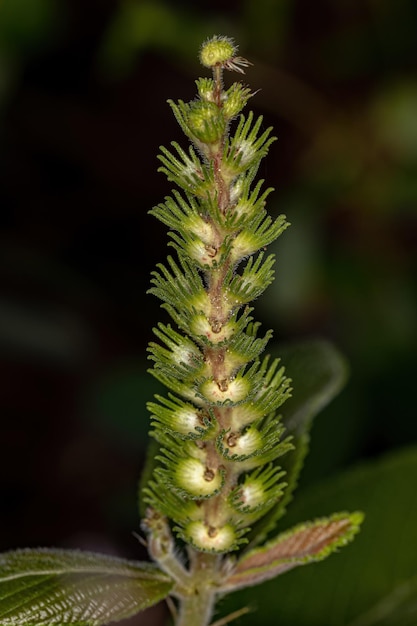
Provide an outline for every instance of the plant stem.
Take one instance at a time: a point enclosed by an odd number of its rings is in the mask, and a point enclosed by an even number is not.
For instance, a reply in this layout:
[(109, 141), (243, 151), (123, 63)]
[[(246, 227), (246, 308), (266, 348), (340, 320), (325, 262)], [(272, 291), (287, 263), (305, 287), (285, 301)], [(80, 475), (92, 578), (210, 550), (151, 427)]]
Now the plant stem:
[(181, 597), (180, 602), (178, 620), (176, 626), (208, 626), (210, 622), (214, 607), (219, 580), (220, 557), (217, 555), (198, 552), (190, 548), (189, 550), (190, 560), (190, 571), (193, 582), (193, 588), (191, 593)]
[(181, 601), (181, 604), (178, 619), (177, 626), (208, 626), (210, 622), (215, 601), (215, 593), (202, 589), (201, 589), (194, 595)]

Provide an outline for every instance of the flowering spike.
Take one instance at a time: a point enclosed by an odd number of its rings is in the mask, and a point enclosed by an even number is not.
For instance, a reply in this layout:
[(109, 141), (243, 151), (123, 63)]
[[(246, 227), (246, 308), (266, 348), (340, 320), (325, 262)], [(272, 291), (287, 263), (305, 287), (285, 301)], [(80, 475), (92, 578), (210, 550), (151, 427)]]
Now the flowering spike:
[[(254, 520), (276, 500), (281, 492), (261, 469), (267, 466), (272, 477), (282, 476), (275, 461), (291, 447), (276, 411), (290, 394), (290, 383), (281, 369), (260, 358), (272, 334), (270, 330), (258, 337), (259, 325), (252, 320), (249, 305), (273, 280), (274, 255), (265, 255), (264, 248), (281, 234), (288, 225), (283, 215), (273, 220), (265, 211), (265, 200), (271, 189), (261, 191), (262, 181), (252, 184), (260, 162), (274, 140), (270, 127), (261, 133), (262, 118), (256, 119), (251, 111), (246, 117), (240, 113), (252, 94), (249, 88), (236, 83), (224, 90), (221, 74), (224, 69), (242, 70), (249, 63), (237, 55), (237, 48), (230, 38), (217, 36), (203, 43), (200, 54), (201, 64), (213, 70), (213, 78), (201, 78), (196, 81), (198, 97), (190, 103), (168, 101), (177, 120), (191, 144), (187, 150), (173, 141), (171, 150), (161, 147), (161, 171), (184, 192), (176, 190), (150, 212), (170, 228), (171, 245), (179, 258), (170, 257), (153, 272), (150, 292), (160, 299), (176, 326), (159, 324), (153, 329), (157, 340), (149, 344), (149, 357), (153, 363), (151, 373), (171, 391), (168, 397), (158, 396), (148, 405), (152, 415), (152, 434), (162, 447), (154, 474), (146, 492), (148, 505), (171, 519), (179, 537), (201, 550), (224, 552), (237, 549)], [(186, 502), (199, 501), (199, 515), (180, 513), (172, 502), (173, 494)], [(240, 114), (232, 134), (230, 124)]]
[[(270, 562), (279, 574), (281, 570), (281, 542), (266, 544), (270, 553), (250, 552), (250, 558), (230, 559), (226, 555), (247, 543), (251, 526), (259, 523), (285, 500), (287, 485), (280, 458), (294, 448), (293, 439), (286, 434), (278, 409), (291, 395), (291, 384), (280, 361), (262, 355), (273, 332), (260, 333), (260, 324), (253, 320), (251, 303), (262, 294), (274, 278), (274, 256), (264, 250), (289, 227), (284, 214), (273, 219), (264, 207), (271, 188), (263, 189), (263, 180), (254, 181), (260, 164), (275, 139), (270, 128), (263, 129), (263, 118), (241, 112), (253, 94), (239, 81), (224, 89), (222, 75), (224, 69), (241, 72), (250, 62), (237, 55), (237, 48), (231, 39), (217, 35), (204, 43), (199, 54), (202, 64), (213, 71), (213, 77), (197, 79), (197, 96), (192, 102), (168, 102), (190, 145), (187, 149), (174, 142), (160, 149), (161, 170), (178, 188), (149, 212), (168, 227), (173, 254), (152, 273), (150, 293), (159, 298), (174, 324), (157, 324), (154, 329), (156, 339), (148, 347), (154, 377), (168, 389), (167, 395), (159, 394), (149, 404), (153, 437), (159, 447), (142, 497), (149, 511), (144, 526), (150, 536), (153, 557), (166, 572), (183, 571), (173, 557), (173, 551), (159, 549), (165, 540), (171, 547), (171, 531), (187, 549), (186, 587), (175, 588), (175, 596), (186, 603), (199, 596), (198, 580), (217, 593), (257, 581), (256, 562), (261, 561), (263, 578)], [(188, 587), (194, 573), (196, 577), (195, 587)], [(298, 551), (289, 555), (299, 564)], [(323, 525), (333, 531), (333, 521)], [(195, 617), (180, 624), (195, 623)]]

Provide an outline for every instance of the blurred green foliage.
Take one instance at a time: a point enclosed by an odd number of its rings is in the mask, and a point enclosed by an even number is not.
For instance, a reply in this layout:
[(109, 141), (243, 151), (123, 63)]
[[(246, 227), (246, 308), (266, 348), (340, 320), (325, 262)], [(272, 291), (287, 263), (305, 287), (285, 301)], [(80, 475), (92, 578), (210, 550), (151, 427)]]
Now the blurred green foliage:
[(28, 55), (37, 54), (48, 46), (53, 38), (57, 36), (63, 21), (63, 7), (60, 8), (57, 0), (1, 0), (0, 5), (0, 111), (2, 102), (16, 85), (16, 81), (22, 67), (25, 63)]
[(104, 72), (113, 74), (118, 77), (131, 71), (141, 54), (150, 50), (161, 52), (167, 55), (173, 53), (184, 60), (190, 61), (189, 48), (197, 50), (205, 37), (205, 27), (201, 20), (196, 16), (180, 8), (175, 8), (168, 3), (151, 1), (133, 2), (128, 0), (121, 3), (119, 10), (109, 25), (108, 29), (104, 36), (102, 46), (99, 52), (99, 58)]
[(3, 54), (9, 52), (23, 57), (46, 44), (51, 31), (55, 27), (59, 16), (58, 9), (58, 4), (56, 0), (2, 0), (0, 7), (0, 34), (1, 50)]

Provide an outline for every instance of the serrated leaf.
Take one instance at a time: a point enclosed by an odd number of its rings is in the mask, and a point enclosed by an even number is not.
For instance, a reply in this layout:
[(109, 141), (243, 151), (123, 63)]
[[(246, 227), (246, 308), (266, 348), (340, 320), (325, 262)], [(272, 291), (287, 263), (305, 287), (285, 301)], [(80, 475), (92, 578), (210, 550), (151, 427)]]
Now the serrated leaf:
[(302, 524), (280, 535), (260, 548), (252, 550), (243, 556), (230, 576), (223, 585), (223, 589), (234, 590), (255, 585), (275, 577), (295, 567), (324, 559), (338, 548), (350, 542), (358, 531), (363, 517), (362, 513), (338, 513), (328, 518), (324, 518)]
[(24, 549), (0, 554), (0, 626), (48, 626), (74, 623), (78, 626), (97, 626), (129, 617), (165, 598), (173, 585), (173, 581), (153, 564), (130, 561), (104, 555), (78, 551), (43, 549)]
[(280, 464), (286, 472), (286, 481), (288, 485), (283, 498), (273, 510), (263, 518), (255, 528), (252, 537), (251, 545), (255, 545), (263, 541), (283, 515), (295, 489), (309, 446), (309, 433), (314, 417), (340, 392), (347, 378), (347, 367), (345, 359), (329, 341), (318, 339), (313, 339), (308, 341), (272, 348), (271, 353), (273, 357), (280, 357), (287, 376), (292, 379), (293, 394), (280, 409), (287, 434), (293, 437), (294, 449), (289, 452), (280, 460)]

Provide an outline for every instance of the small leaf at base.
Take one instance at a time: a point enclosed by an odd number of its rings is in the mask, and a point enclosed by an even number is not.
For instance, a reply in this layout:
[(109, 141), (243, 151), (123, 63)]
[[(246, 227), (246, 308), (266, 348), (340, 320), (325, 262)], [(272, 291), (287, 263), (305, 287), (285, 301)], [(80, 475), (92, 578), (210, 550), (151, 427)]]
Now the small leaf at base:
[(363, 518), (363, 513), (357, 512), (352, 514), (344, 513), (335, 514), (328, 518), (324, 518), (302, 524), (282, 534), (262, 547), (250, 551), (240, 560), (232, 573), (224, 582), (221, 589), (230, 591), (258, 584), (275, 577), (284, 572), (297, 566), (324, 559), (338, 548), (348, 543), (358, 531)]

